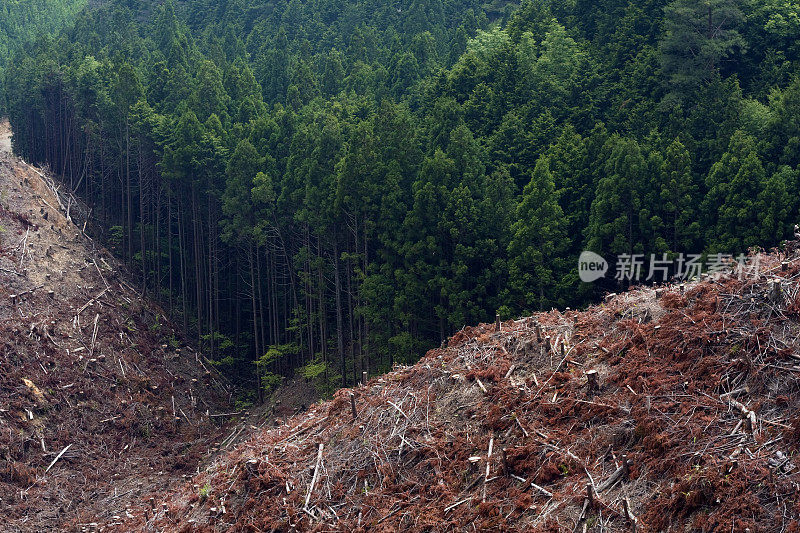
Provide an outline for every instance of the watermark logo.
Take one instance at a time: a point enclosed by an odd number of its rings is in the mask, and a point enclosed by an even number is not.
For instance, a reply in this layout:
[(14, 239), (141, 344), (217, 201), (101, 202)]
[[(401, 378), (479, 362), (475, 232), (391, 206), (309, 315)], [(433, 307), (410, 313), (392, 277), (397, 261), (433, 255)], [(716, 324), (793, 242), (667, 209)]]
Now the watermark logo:
[(604, 277), (609, 268), (607, 261), (599, 255), (590, 251), (584, 251), (579, 258), (579, 276), (581, 280), (586, 283), (590, 283)]
[[(725, 254), (720, 253), (707, 255), (682, 253), (671, 256), (667, 255), (623, 254), (617, 256), (614, 279), (620, 282), (665, 282), (670, 279), (689, 280), (705, 275), (716, 278), (727, 273), (736, 275), (741, 279), (760, 276), (761, 254), (752, 256)], [(609, 270), (609, 264), (602, 256), (590, 251), (585, 251), (580, 255), (578, 268), (581, 281), (591, 283), (603, 278)]]

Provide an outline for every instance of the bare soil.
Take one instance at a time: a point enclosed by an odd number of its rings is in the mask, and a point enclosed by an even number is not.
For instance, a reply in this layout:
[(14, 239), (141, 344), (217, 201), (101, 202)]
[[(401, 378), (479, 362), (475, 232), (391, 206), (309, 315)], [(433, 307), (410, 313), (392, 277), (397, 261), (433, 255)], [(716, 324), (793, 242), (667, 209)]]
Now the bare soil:
[(7, 119), (0, 119), (0, 152), (9, 153), (11, 152), (11, 130)]

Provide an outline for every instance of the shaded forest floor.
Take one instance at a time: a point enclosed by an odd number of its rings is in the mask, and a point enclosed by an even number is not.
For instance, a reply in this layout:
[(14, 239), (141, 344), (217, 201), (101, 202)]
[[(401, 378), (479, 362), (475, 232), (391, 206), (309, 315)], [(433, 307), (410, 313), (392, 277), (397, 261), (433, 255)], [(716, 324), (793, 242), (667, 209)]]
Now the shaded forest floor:
[(127, 281), (123, 268), (107, 251), (96, 245), (65, 213), (78, 211), (45, 174), (10, 155), (8, 123), (0, 123), (0, 513), (3, 531), (92, 531), (99, 521), (110, 526), (126, 518), (130, 509), (155, 496), (160, 500), (169, 487), (199, 471), (199, 464), (247, 433), (245, 424), (233, 425), (231, 417), (213, 416), (231, 410), (229, 387), (182, 338), (155, 304), (141, 297)]
[(762, 256), (759, 276), (728, 275), (687, 284), (635, 289), (582, 312), (548, 312), (515, 321), (464, 328), (443, 348), (430, 351), (416, 366), (400, 368), (363, 386), (339, 391), (332, 401), (317, 404), (278, 427), (256, 433), (164, 499), (155, 510), (137, 508), (120, 529), (150, 531), (626, 531), (799, 532), (800, 444), (800, 255), (794, 242), (784, 252)]

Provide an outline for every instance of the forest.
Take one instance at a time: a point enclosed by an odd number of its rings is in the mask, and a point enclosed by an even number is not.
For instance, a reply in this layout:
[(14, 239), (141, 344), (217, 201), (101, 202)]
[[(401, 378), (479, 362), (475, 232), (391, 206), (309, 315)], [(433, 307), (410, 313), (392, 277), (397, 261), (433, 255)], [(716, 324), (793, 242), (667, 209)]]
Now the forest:
[(26, 44), (35, 41), (43, 35), (49, 35), (57, 31), (69, 23), (73, 18), (87, 3), (83, 0), (5, 0), (0, 6), (0, 114), (5, 115), (6, 103), (4, 98), (5, 92), (3, 86), (5, 77), (3, 72), (11, 56)]
[(98, 237), (129, 266), (143, 295), (157, 299), (223, 372), (260, 399), (295, 371), (314, 382), (323, 394), (418, 358), (466, 325), (564, 306), (580, 307), (619, 287), (613, 280), (584, 284), (577, 275), (578, 254), (588, 249), (606, 257), (623, 254), (739, 253), (780, 244), (800, 217), (800, 3), (793, 0), (644, 0), (503, 1), (437, 0), (273, 0), (45, 2), (20, 0), (4, 4), (0, 19), (1, 92), (14, 132), (14, 150), (27, 161), (48, 167), (91, 209)]

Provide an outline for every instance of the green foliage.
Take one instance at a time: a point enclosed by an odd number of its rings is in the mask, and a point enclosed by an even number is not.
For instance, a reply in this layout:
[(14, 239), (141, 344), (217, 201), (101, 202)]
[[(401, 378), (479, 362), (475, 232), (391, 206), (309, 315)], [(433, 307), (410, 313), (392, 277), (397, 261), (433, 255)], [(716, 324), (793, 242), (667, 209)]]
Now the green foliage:
[(0, 6), (0, 115), (5, 114), (7, 97), (5, 90), (5, 76), (4, 71), (10, 60), (16, 52), (45, 35), (49, 35), (56, 32), (68, 24), (86, 4), (86, 0), (6, 0)]
[(245, 411), (253, 407), (254, 403), (254, 396), (253, 391), (248, 391), (238, 397), (235, 402), (234, 409), (236, 412), (240, 412)]
[(742, 0), (674, 0), (665, 9), (665, 34), (660, 44), (662, 55), (662, 65), (664, 72), (669, 78), (675, 96), (682, 97), (691, 95), (702, 82), (711, 79), (715, 72), (724, 67), (723, 62), (735, 52), (745, 47), (745, 42), (738, 30), (743, 21)]
[(642, 239), (640, 211), (642, 207), (642, 188), (647, 182), (647, 171), (646, 162), (640, 146), (635, 140), (613, 137), (606, 144), (605, 150), (609, 153), (605, 162), (605, 175), (599, 180), (592, 205), (587, 233), (588, 239), (588, 248), (601, 254), (615, 255), (621, 254), (644, 253), (644, 243)]
[(109, 228), (108, 242), (111, 249), (116, 252), (120, 252), (124, 236), (124, 227), (120, 225), (116, 225)]
[(296, 373), (308, 381), (312, 382), (319, 395), (328, 398), (334, 393), (342, 376), (333, 374), (333, 370), (330, 366), (328, 362), (316, 358), (305, 365), (298, 368)]
[[(787, 187), (792, 177), (785, 167), (769, 178), (756, 148), (755, 139), (738, 130), (731, 139), (728, 150), (713, 167), (707, 179), (709, 192), (706, 198), (706, 208), (709, 215), (709, 232), (707, 237), (711, 250), (718, 251), (760, 246), (768, 236), (787, 234), (790, 201), (787, 192)], [(715, 214), (710, 207), (718, 205)]]
[(655, 170), (661, 177), (661, 186), (658, 195), (661, 208), (654, 211), (660, 215), (663, 226), (663, 234), (661, 252), (665, 248), (672, 252), (679, 253), (687, 253), (696, 248), (701, 231), (699, 216), (697, 209), (697, 196), (699, 189), (692, 172), (690, 155), (687, 148), (676, 138), (667, 148), (666, 152)]
[(522, 200), (517, 208), (516, 221), (512, 228), (513, 236), (509, 247), (510, 265), (510, 286), (520, 299), (516, 306), (525, 309), (546, 309), (556, 304), (567, 295), (557, 290), (559, 282), (563, 277), (567, 268), (561, 259), (567, 246), (566, 221), (559, 203), (549, 161), (545, 156), (537, 161), (530, 180), (523, 191)]
[(308, 380), (313, 380), (318, 378), (324, 374), (327, 369), (327, 365), (323, 362), (311, 362), (304, 366), (299, 368), (297, 371), (301, 376)]
[(210, 353), (216, 354), (215, 358), (210, 361), (215, 366), (228, 370), (232, 369), (235, 365), (240, 364), (242, 355), (231, 338), (217, 331), (201, 336), (201, 348)]
[(266, 368), (283, 358), (296, 354), (298, 347), (293, 344), (287, 344), (283, 345), (270, 345), (265, 353), (255, 361), (256, 365), (262, 368)]
[(262, 356), (255, 360), (261, 393), (266, 397), (276, 390), (283, 383), (283, 376), (277, 373), (272, 371), (278, 362), (282, 359), (290, 356), (297, 352), (297, 346), (290, 344), (285, 345), (277, 345), (269, 346), (267, 350)]
[(275, 390), (281, 385), (283, 381), (283, 377), (279, 375), (272, 372), (266, 371), (261, 376), (261, 386), (264, 391), (265, 395), (268, 395)]

